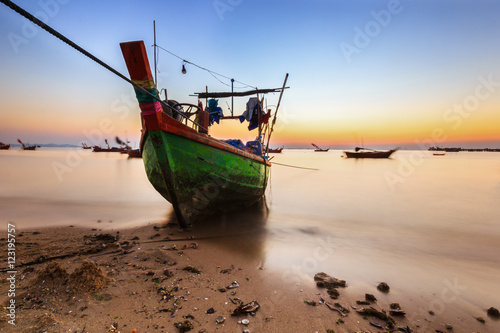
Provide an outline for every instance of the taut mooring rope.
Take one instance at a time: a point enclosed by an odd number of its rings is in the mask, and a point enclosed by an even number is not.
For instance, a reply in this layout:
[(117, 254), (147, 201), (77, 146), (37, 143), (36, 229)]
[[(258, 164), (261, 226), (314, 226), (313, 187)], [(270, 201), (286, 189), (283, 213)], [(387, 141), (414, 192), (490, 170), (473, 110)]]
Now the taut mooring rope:
[(314, 170), (316, 171), (320, 169), (312, 168), (296, 166), (285, 164), (274, 162), (272, 162), (272, 164), (276, 164), (277, 165), (289, 167), (301, 169)]

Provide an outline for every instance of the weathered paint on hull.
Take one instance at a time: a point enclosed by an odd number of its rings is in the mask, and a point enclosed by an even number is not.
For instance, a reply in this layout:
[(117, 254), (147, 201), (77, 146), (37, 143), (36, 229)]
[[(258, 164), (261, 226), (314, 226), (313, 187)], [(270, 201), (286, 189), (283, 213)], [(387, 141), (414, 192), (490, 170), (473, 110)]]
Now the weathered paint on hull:
[(148, 178), (156, 190), (171, 203), (172, 201), (169, 193), (175, 193), (177, 203), (186, 225), (193, 224), (197, 220), (219, 212), (239, 209), (250, 206), (262, 198), (267, 184), (270, 166), (252, 159), (171, 133), (159, 130), (160, 131), (148, 131), (143, 139), (142, 148), (142, 154), (145, 167)]

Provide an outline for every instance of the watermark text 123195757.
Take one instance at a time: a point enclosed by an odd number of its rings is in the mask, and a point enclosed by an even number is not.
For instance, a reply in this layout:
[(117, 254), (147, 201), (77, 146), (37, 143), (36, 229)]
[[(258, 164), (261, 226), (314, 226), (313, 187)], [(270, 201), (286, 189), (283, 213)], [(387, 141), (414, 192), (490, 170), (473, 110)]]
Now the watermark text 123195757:
[(15, 294), (16, 290), (16, 275), (17, 273), (15, 264), (16, 262), (16, 226), (8, 222), (7, 229), (7, 263), (8, 267), (7, 273), (8, 275), (7, 280), (9, 285), (8, 294), (9, 301), (7, 307), (7, 315), (9, 318), (8, 323), (15, 326), (16, 312)]

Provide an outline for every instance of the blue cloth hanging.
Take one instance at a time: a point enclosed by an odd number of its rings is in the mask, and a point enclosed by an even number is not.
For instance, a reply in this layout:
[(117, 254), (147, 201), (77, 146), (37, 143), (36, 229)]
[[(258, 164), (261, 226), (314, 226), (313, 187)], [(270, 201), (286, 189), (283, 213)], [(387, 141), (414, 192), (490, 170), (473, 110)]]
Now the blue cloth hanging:
[(208, 107), (206, 110), (209, 114), (209, 126), (216, 122), (218, 125), (220, 121), (220, 119), (224, 117), (222, 110), (218, 105), (218, 100), (214, 99), (210, 99), (209, 101), (208, 99)]

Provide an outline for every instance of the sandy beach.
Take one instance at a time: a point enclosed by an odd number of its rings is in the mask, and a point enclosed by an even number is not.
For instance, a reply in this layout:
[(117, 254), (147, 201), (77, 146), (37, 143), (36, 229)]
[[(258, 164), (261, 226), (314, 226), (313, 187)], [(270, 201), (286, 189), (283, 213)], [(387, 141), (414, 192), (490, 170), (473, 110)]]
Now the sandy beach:
[[(15, 318), (9, 308), (11, 284), (5, 269), (2, 273), (0, 293), (4, 310), (0, 322), (0, 331), (5, 332), (217, 332), (385, 332), (389, 331), (410, 332), (495, 332), (499, 321), (488, 315), (486, 309), (481, 313), (467, 313), (462, 310), (439, 311), (422, 314), (420, 302), (401, 295), (377, 290), (378, 281), (373, 281), (367, 276), (365, 285), (337, 287), (339, 295), (336, 299), (332, 288), (318, 287), (313, 276), (300, 279), (290, 271), (279, 271), (267, 266), (260, 255), (251, 251), (255, 244), (242, 244), (241, 251), (235, 251), (226, 245), (233, 237), (215, 237), (202, 229), (183, 230), (172, 223), (166, 225), (151, 225), (120, 230), (106, 229), (84, 229), (71, 226), (16, 231)], [(5, 249), (7, 241), (6, 234), (1, 233), (1, 247)], [(343, 279), (334, 272), (324, 272), (336, 278)], [(7, 259), (2, 256), (2, 268), (7, 266)], [(453, 289), (447, 297), (453, 297)]]

